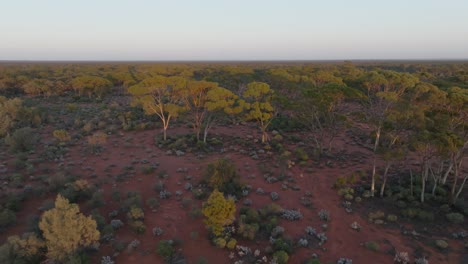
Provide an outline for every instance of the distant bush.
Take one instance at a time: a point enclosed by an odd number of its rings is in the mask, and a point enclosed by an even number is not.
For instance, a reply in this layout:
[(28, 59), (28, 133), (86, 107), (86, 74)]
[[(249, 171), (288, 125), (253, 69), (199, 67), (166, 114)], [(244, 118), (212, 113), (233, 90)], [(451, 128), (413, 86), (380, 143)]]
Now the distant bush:
[(53, 133), (54, 138), (56, 138), (59, 142), (63, 143), (67, 142), (71, 140), (71, 137), (67, 131), (61, 129), (59, 130), (54, 130)]
[(296, 157), (297, 157), (297, 159), (301, 161), (305, 161), (309, 160), (309, 156), (308, 155), (305, 151), (304, 149), (300, 148), (296, 148), (294, 152)]
[(8, 209), (3, 209), (0, 213), (0, 229), (7, 227), (16, 223), (16, 216), (14, 212)]
[(289, 257), (288, 253), (282, 250), (278, 251), (276, 251), (273, 255), (273, 259), (277, 261), (275, 262), (278, 264), (286, 264), (288, 262), (289, 258)]
[(459, 213), (448, 213), (450, 214), (446, 214), (446, 218), (452, 223), (456, 224), (460, 224), (464, 222), (464, 215)]
[(377, 251), (379, 250), (379, 246), (378, 243), (377, 243), (373, 241), (370, 241), (365, 243), (365, 247), (373, 251)]
[(328, 221), (331, 220), (330, 214), (329, 211), (322, 209), (321, 209), (318, 214), (320, 219), (324, 221)]
[(175, 253), (174, 244), (175, 243), (171, 240), (162, 240), (158, 242), (157, 249), (157, 254), (162, 257), (165, 261), (170, 261), (173, 257)]
[(20, 128), (14, 131), (13, 134), (9, 135), (5, 138), (5, 142), (9, 145), (11, 151), (16, 152), (23, 152), (31, 150), (37, 142), (38, 141), (38, 137), (30, 127), (23, 127), (25, 128)]
[(227, 195), (229, 194), (241, 196), (240, 195), (242, 191), (241, 186), (239, 180), (240, 178), (237, 172), (235, 165), (232, 161), (228, 159), (222, 158), (208, 165), (205, 173), (204, 180), (211, 188), (220, 190), (222, 192)]
[(279, 194), (276, 192), (271, 192), (270, 195), (272, 200), (275, 201), (279, 199)]

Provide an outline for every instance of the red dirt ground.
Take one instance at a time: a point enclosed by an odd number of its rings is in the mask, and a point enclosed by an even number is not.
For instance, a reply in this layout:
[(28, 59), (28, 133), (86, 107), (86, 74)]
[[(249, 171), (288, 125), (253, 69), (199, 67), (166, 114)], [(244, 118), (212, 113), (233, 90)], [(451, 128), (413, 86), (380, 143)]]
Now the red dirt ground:
[[(266, 154), (259, 154), (260, 160), (255, 160), (247, 155), (231, 150), (225, 145), (226, 152), (209, 154), (204, 158), (199, 158), (195, 153), (187, 153), (183, 156), (167, 155), (166, 150), (157, 148), (154, 143), (154, 136), (159, 130), (137, 132), (121, 132), (109, 136), (104, 147), (105, 151), (99, 155), (82, 155), (85, 144), (71, 146), (64, 162), (75, 162), (72, 172), (91, 181), (97, 180), (103, 182), (102, 188), (106, 199), (106, 206), (100, 210), (105, 217), (112, 210), (118, 209), (120, 205), (109, 197), (113, 190), (119, 190), (124, 194), (130, 190), (137, 190), (142, 194), (144, 202), (151, 197), (158, 197), (152, 186), (161, 179), (156, 176), (159, 171), (165, 170), (169, 175), (168, 179), (163, 180), (173, 195), (169, 200), (160, 200), (160, 207), (154, 212), (145, 205), (145, 217), (146, 233), (139, 235), (134, 233), (125, 227), (116, 232), (115, 240), (130, 242), (136, 238), (142, 243), (132, 252), (123, 251), (115, 259), (116, 263), (163, 263), (162, 259), (155, 253), (157, 242), (162, 239), (171, 239), (176, 238), (182, 240), (180, 249), (189, 263), (195, 263), (198, 258), (203, 257), (210, 263), (229, 263), (233, 261), (228, 258), (229, 250), (216, 248), (208, 241), (208, 234), (201, 217), (195, 218), (189, 215), (190, 209), (182, 208), (181, 203), (174, 194), (177, 189), (183, 191), (182, 198), (191, 198), (194, 206), (201, 207), (202, 201), (194, 199), (191, 193), (184, 190), (184, 175), (193, 175), (191, 182), (195, 185), (200, 179), (207, 164), (221, 156), (227, 156), (236, 163), (243, 183), (251, 185), (252, 190), (248, 197), (256, 208), (272, 202), (268, 193), (274, 191), (280, 194), (280, 198), (276, 203), (287, 209), (299, 209), (305, 217), (301, 220), (294, 222), (280, 220), (280, 225), (285, 228), (285, 233), (296, 241), (304, 232), (306, 225), (321, 231), (322, 222), (316, 214), (321, 208), (330, 211), (331, 218), (325, 231), (329, 240), (321, 247), (297, 248), (290, 258), (289, 263), (300, 263), (315, 253), (319, 255), (322, 263), (335, 263), (339, 257), (352, 258), (354, 263), (393, 263), (393, 255), (385, 252), (393, 247), (398, 251), (407, 251), (412, 255), (415, 242), (407, 236), (403, 236), (398, 227), (380, 226), (369, 223), (367, 219), (356, 213), (347, 214), (341, 205), (342, 201), (332, 186), (338, 176), (347, 175), (357, 170), (369, 170), (371, 153), (368, 149), (359, 146), (340, 136), (335, 143), (335, 150), (343, 150), (347, 153), (362, 153), (366, 160), (362, 163), (354, 163), (350, 161), (335, 162), (333, 167), (324, 166), (325, 159), (319, 164), (311, 159), (306, 166), (295, 165), (287, 171), (300, 187), (301, 191), (282, 190), (281, 183), (268, 184), (256, 164), (264, 163), (278, 170), (275, 166), (276, 161)], [(44, 199), (29, 199), (18, 214), (18, 224), (0, 235), (0, 243), (10, 235), (24, 232), (27, 216), (31, 214), (39, 214), (37, 210)], [(143, 174), (140, 170), (141, 163), (135, 163), (135, 175), (122, 182), (116, 182), (113, 177), (122, 172), (122, 167), (144, 159), (151, 163), (158, 162), (161, 166), (151, 175)], [(211, 136), (227, 138), (234, 136), (260, 138), (256, 128), (240, 126), (214, 128), (211, 132)], [(456, 249), (445, 254), (426, 246), (425, 251), (430, 253), (428, 260), (432, 263), (458, 263), (460, 256)], [(300, 204), (300, 197), (308, 190), (312, 193), (313, 209), (308, 209)], [(93, 260), (97, 263), (102, 256), (112, 255), (113, 250), (109, 244), (103, 244)], [(254, 249), (263, 250), (268, 243), (238, 240), (238, 245), (247, 245)], [(370, 241), (378, 242), (380, 246), (379, 252), (374, 252), (364, 247), (364, 243)], [(162, 227), (165, 233), (159, 237), (153, 237), (151, 229), (157, 226)], [(169, 134), (181, 134), (191, 132), (184, 128), (169, 129)], [(356, 220), (362, 227), (360, 232), (351, 229), (350, 224)], [(263, 188), (267, 194), (262, 196), (254, 192), (259, 187)], [(462, 245), (451, 241), (449, 246), (460, 249)], [(44, 139), (52, 133), (47, 129), (43, 131)], [(178, 173), (177, 168), (188, 168), (186, 173)], [(253, 144), (261, 148), (261, 144), (251, 139)], [(288, 148), (292, 151), (298, 146), (291, 144)], [(58, 166), (52, 162), (41, 166)], [(119, 215), (118, 219), (125, 220), (125, 215)], [(242, 198), (237, 207), (242, 207)], [(197, 237), (191, 232), (199, 232)], [(243, 147), (233, 146), (239, 150)], [(111, 164), (116, 165), (109, 170)], [(411, 226), (406, 227), (411, 230)]]

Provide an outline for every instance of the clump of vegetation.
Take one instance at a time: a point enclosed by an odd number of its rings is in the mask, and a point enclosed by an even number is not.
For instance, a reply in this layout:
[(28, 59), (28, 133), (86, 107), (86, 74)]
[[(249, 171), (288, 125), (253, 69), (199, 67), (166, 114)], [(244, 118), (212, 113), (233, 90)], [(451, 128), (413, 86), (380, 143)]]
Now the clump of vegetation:
[(448, 220), (452, 223), (456, 224), (460, 224), (464, 222), (464, 215), (459, 213), (450, 213), (446, 215), (447, 220)]
[(324, 221), (330, 221), (331, 219), (329, 211), (322, 209), (318, 212), (318, 214), (319, 218)]
[(58, 195), (53, 209), (44, 212), (39, 223), (39, 227), (43, 234), (45, 240), (45, 244), (47, 248), (47, 257), (57, 260), (63, 260), (75, 253), (80, 248), (96, 245), (100, 237), (100, 233), (97, 229), (97, 222), (90, 216), (87, 217), (80, 213), (78, 205), (74, 204), (70, 204), (68, 200), (59, 195)]
[(378, 243), (373, 241), (369, 241), (364, 244), (366, 248), (367, 248), (373, 251), (377, 251), (375, 252), (379, 251), (379, 247), (380, 248)]
[(28, 127), (23, 127), (25, 128), (20, 128), (16, 130), (10, 135), (9, 135), (5, 138), (5, 142), (9, 145), (11, 151), (16, 152), (23, 152), (27, 151), (32, 150), (35, 144), (36, 144), (38, 140), (37, 133), (36, 135), (32, 128)]
[(235, 219), (235, 213), (236, 209), (235, 205), (234, 200), (230, 199), (226, 199), (222, 193), (216, 189), (211, 193), (208, 199), (203, 205), (202, 212), (205, 217), (204, 223), (210, 228), (211, 232), (216, 236), (220, 236), (224, 229), (224, 227), (233, 223)]
[(204, 182), (213, 189), (217, 189), (227, 195), (231, 195), (240, 196), (242, 192), (242, 187), (240, 183), (240, 178), (237, 172), (235, 165), (232, 161), (228, 159), (223, 158), (217, 160), (214, 162), (209, 164), (206, 170), (204, 178)]
[(54, 138), (55, 138), (61, 143), (66, 143), (70, 141), (71, 139), (71, 137), (67, 131), (62, 129), (57, 129), (59, 130), (54, 130), (53, 133)]

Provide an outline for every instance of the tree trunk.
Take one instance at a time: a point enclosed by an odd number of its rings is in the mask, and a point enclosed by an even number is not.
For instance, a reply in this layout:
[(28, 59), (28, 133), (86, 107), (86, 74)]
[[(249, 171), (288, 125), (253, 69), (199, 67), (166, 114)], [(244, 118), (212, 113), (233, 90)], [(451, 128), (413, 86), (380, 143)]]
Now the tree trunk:
[(375, 183), (376, 167), (376, 154), (374, 153), (373, 163), (373, 167), (371, 181), (371, 197), (374, 197), (375, 189)]
[(443, 177), (442, 183), (443, 185), (447, 183), (446, 182), (451, 171), (452, 171), (453, 165), (454, 165), (452, 161), (451, 161), (448, 168), (445, 173)]
[(410, 192), (411, 196), (414, 196), (413, 189), (413, 176), (411, 168), (410, 169)]
[(203, 137), (203, 142), (206, 143), (208, 133), (208, 129), (209, 128), (205, 127)]
[(423, 172), (421, 176), (421, 186), (422, 184), (420, 199), (421, 203), (424, 203), (425, 197), (425, 193), (426, 181), (428, 173), (429, 167), (427, 163), (427, 161), (424, 162), (424, 167)]
[(388, 173), (389, 167), (390, 169), (391, 163), (389, 162), (387, 162), (384, 173), (383, 177), (383, 181), (380, 192), (380, 197), (383, 197), (386, 185)]
[(376, 138), (373, 151), (374, 152), (373, 165), (371, 181), (371, 196), (374, 197), (375, 189), (375, 184), (376, 166), (376, 159), (377, 153), (376, 153), (380, 138), (381, 130), (381, 126), (379, 125), (377, 130), (376, 133)]
[(453, 203), (455, 203), (459, 197), (463, 190), (467, 180), (468, 180), (468, 173), (464, 178), (460, 186), (459, 187), (458, 191), (455, 196), (453, 200), (454, 200)]

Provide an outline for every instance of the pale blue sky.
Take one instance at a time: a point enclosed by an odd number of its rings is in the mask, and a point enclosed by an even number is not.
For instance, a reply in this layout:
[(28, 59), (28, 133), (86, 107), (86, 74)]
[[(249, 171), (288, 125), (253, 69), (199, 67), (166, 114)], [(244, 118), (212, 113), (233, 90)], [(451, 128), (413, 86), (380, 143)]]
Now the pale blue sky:
[(468, 0), (304, 0), (164, 0), (0, 0), (0, 60), (303, 60), (350, 59), (468, 59)]

